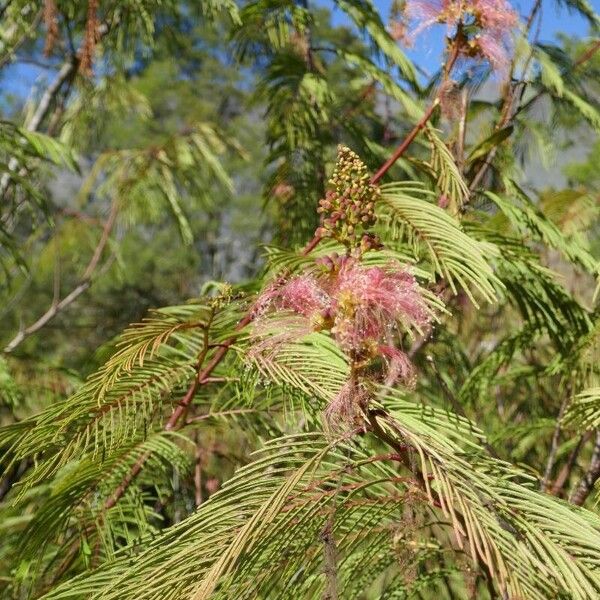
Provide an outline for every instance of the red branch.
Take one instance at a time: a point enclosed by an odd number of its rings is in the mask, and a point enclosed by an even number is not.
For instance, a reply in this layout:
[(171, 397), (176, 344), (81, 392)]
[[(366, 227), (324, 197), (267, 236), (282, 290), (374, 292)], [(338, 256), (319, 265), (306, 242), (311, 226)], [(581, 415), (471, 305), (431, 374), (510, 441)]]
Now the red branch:
[(424, 128), (431, 117), (435, 109), (439, 103), (439, 98), (436, 98), (426, 111), (421, 119), (390, 157), (370, 179), (370, 184), (377, 184), (400, 157), (404, 154), (419, 132)]

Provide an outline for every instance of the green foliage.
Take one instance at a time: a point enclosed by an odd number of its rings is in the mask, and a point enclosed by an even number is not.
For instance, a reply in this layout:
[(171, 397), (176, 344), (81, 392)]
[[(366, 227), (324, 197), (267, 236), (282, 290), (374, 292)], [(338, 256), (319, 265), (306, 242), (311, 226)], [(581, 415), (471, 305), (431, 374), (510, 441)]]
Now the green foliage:
[[(1, 5), (0, 66), (8, 80), (26, 66), (47, 71), (25, 92), (1, 91), (0, 188), (1, 329), (6, 356), (0, 357), (0, 597), (8, 600), (47, 599), (329, 598), (455, 600), (508, 598), (592, 600), (600, 595), (600, 520), (591, 496), (600, 474), (600, 447), (592, 443), (600, 426), (600, 321), (597, 304), (599, 274), (597, 145), (600, 55), (588, 41), (562, 38), (554, 43), (533, 43), (535, 25), (519, 34), (509, 80), (497, 86), (488, 65), (465, 55), (454, 65), (450, 32), (443, 71), (426, 77), (401, 49), (402, 22), (389, 24), (369, 0), (337, 0), (329, 5), (283, 0), (127, 1), (33, 3), (20, 0)], [(324, 198), (338, 144), (346, 144), (368, 165), (376, 222), (372, 234), (350, 249), (319, 237), (317, 203)], [(381, 283), (365, 290), (362, 278), (327, 306), (318, 303), (353, 268)], [(587, 2), (561, 2), (589, 20), (594, 33), (599, 20)], [(308, 287), (290, 298), (263, 301), (290, 281)], [(339, 200), (362, 198), (369, 173), (353, 189), (335, 189)], [(349, 319), (363, 345), (340, 343)], [(388, 287), (392, 267), (405, 295)], [(79, 68), (82, 59), (91, 59), (93, 75)], [(541, 173), (538, 162), (551, 167), (553, 178)], [(567, 164), (575, 143), (577, 163)], [(398, 160), (381, 168), (395, 150)]]

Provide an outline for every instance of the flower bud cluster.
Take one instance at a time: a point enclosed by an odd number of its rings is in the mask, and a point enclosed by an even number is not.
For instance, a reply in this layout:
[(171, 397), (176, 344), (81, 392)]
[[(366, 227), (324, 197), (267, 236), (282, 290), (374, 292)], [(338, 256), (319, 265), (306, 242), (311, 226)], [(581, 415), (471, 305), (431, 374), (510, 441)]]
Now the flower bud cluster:
[(329, 189), (326, 193), (325, 198), (321, 199), (317, 210), (321, 217), (321, 223), (316, 233), (320, 237), (330, 237), (350, 248), (356, 248), (361, 253), (367, 250), (377, 248), (379, 243), (375, 235), (365, 233), (376, 221), (374, 209), (375, 202), (380, 194), (378, 187), (371, 184), (369, 174), (365, 165), (353, 151), (344, 146), (338, 146), (338, 162), (329, 183)]

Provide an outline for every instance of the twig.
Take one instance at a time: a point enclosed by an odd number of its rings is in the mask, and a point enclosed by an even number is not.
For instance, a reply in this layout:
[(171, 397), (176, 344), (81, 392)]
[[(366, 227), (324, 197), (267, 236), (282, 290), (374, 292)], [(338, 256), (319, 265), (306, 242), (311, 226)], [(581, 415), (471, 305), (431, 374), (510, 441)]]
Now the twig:
[(583, 505), (585, 501), (593, 489), (595, 483), (600, 476), (600, 429), (596, 433), (596, 439), (592, 456), (589, 467), (581, 480), (574, 490), (569, 499), (569, 502), (579, 506)]
[(202, 471), (203, 455), (202, 446), (201, 446), (198, 433), (196, 433), (195, 438), (196, 447), (195, 458), (194, 480), (195, 496), (195, 506), (199, 507), (203, 500), (202, 493)]
[[(459, 55), (460, 49), (460, 43), (456, 38), (443, 70), (443, 78), (442, 85), (440, 85), (433, 101), (417, 124), (411, 131), (390, 157), (375, 174), (371, 177), (370, 182), (373, 185), (378, 183), (393, 165), (406, 151), (417, 135), (427, 124), (436, 108), (440, 103), (440, 92), (443, 87), (443, 84), (447, 81)], [(457, 38), (461, 35), (460, 30), (460, 23), (458, 27)]]
[(424, 128), (431, 117), (436, 107), (439, 105), (440, 101), (437, 96), (428, 108), (420, 120), (390, 157), (370, 179), (370, 184), (377, 184), (395, 163), (405, 152), (416, 137), (419, 132)]
[(93, 255), (76, 287), (66, 296), (60, 301), (53, 299), (52, 303), (45, 313), (41, 316), (32, 324), (18, 332), (10, 342), (4, 347), (4, 353), (9, 353), (15, 350), (26, 338), (40, 330), (63, 310), (71, 304), (82, 294), (89, 288), (92, 282), (92, 277), (97, 268), (112, 231), (118, 212), (118, 204), (115, 199), (111, 206), (110, 212), (106, 221), (99, 241), (95, 248)]
[(592, 436), (592, 432), (587, 432), (582, 436), (581, 436), (568, 458), (567, 463), (563, 466), (550, 491), (551, 494), (556, 496), (560, 495), (574, 468), (581, 449), (584, 445)]
[(466, 86), (461, 92), (460, 105), (460, 117), (458, 125), (457, 141), (456, 146), (456, 162), (461, 174), (464, 170), (465, 156), (465, 149), (466, 131), (469, 96)]
[(338, 600), (337, 569), (337, 550), (333, 533), (334, 511), (332, 510), (321, 532), (321, 539), (323, 543), (324, 563), (324, 571), (326, 583), (325, 589), (322, 596), (323, 600)]
[(562, 402), (559, 411), (552, 438), (551, 445), (543, 478), (540, 485), (540, 489), (543, 491), (547, 491), (555, 461), (559, 443), (561, 431), (561, 425), (564, 414), (570, 398), (570, 394), (568, 390)]
[(574, 68), (578, 67), (586, 62), (591, 59), (600, 48), (600, 40), (597, 40), (587, 51), (583, 53), (581, 57), (574, 62)]

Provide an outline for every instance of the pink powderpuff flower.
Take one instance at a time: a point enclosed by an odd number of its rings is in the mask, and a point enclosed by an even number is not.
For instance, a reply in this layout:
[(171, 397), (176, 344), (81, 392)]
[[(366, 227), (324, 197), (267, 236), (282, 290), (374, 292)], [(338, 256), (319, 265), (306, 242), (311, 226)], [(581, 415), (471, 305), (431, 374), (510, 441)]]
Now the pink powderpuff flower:
[(488, 60), (492, 68), (502, 74), (506, 74), (510, 61), (510, 56), (506, 46), (498, 40), (500, 39), (489, 33), (484, 33), (476, 38), (477, 47), (482, 55)]
[[(422, 329), (429, 324), (431, 317), (414, 276), (392, 261), (384, 267), (365, 267), (355, 259), (347, 257), (338, 258), (334, 261), (322, 260), (320, 264), (325, 268), (320, 276), (309, 274), (302, 275), (269, 287), (259, 296), (254, 308), (253, 345), (248, 355), (262, 365), (277, 358), (277, 352), (283, 345), (292, 343), (317, 330), (329, 330), (342, 350), (358, 363), (381, 356), (386, 364), (386, 383), (391, 386), (398, 379), (409, 385), (414, 379), (413, 369), (407, 355), (393, 346), (397, 329)], [(350, 393), (348, 388), (332, 404), (331, 411), (341, 413)]]
[(444, 24), (448, 27), (450, 36), (460, 22), (477, 27), (477, 32), (474, 36), (470, 34), (465, 40), (461, 52), (463, 56), (481, 58), (486, 59), (495, 70), (505, 72), (509, 63), (510, 31), (519, 23), (517, 14), (506, 0), (407, 0), (405, 10), (407, 17), (417, 23), (416, 28), (410, 33), (413, 39), (426, 29), (437, 23)]
[(341, 432), (349, 430), (360, 425), (360, 419), (361, 409), (366, 408), (369, 397), (368, 393), (362, 384), (356, 381), (351, 379), (344, 384), (336, 396), (328, 405), (323, 413), (325, 421), (329, 429), (333, 432)]
[[(335, 323), (336, 339), (339, 335), (341, 346), (351, 350), (359, 350), (362, 344), (387, 339), (396, 325), (401, 324), (406, 328), (415, 327), (419, 329), (429, 323), (430, 317), (414, 277), (406, 271), (389, 266), (385, 269), (378, 267), (365, 268), (355, 262), (348, 262), (341, 269), (336, 280), (334, 292), (336, 318)], [(348, 319), (353, 323), (350, 327), (347, 323)]]
[(327, 308), (329, 299), (313, 275), (302, 275), (291, 279), (281, 285), (273, 284), (263, 291), (256, 302), (254, 310), (255, 314), (260, 315), (270, 308), (278, 310), (288, 310), (309, 318)]
[(463, 3), (455, 0), (406, 0), (405, 11), (408, 18), (417, 22), (417, 27), (411, 33), (411, 38), (415, 38), (425, 30), (437, 23), (444, 23), (451, 29), (457, 25), (463, 13)]
[(518, 16), (508, 1), (504, 0), (474, 0), (472, 2), (476, 16), (482, 28), (491, 32), (500, 33), (507, 32), (514, 28), (518, 22)]
[(393, 386), (395, 382), (399, 379), (403, 381), (406, 386), (413, 387), (415, 383), (415, 369), (408, 355), (394, 346), (386, 345), (379, 345), (379, 353), (387, 360), (388, 364), (387, 374), (385, 382), (385, 386)]

